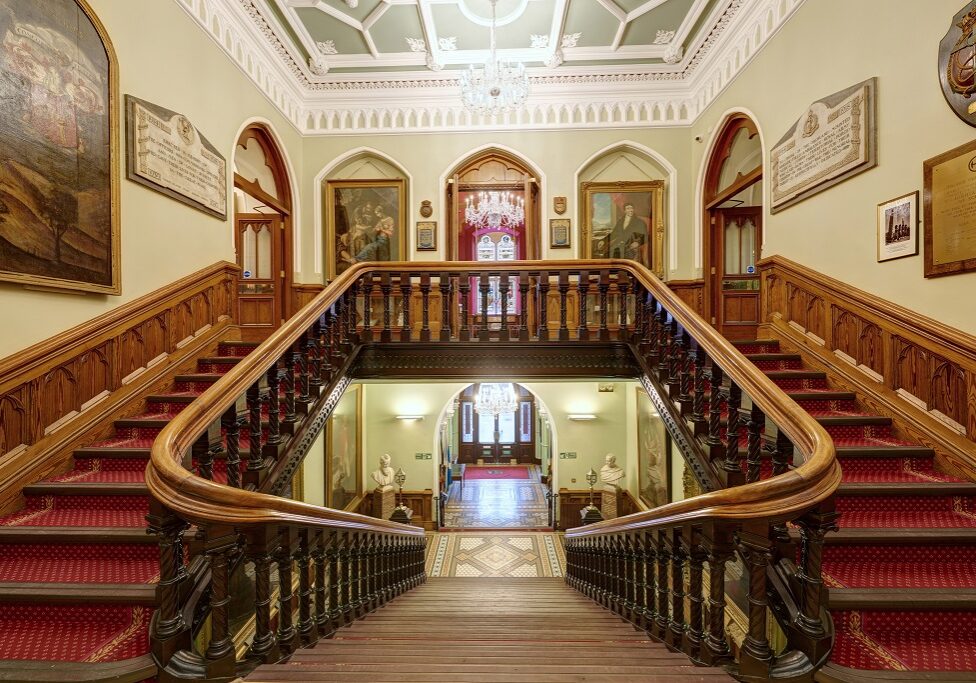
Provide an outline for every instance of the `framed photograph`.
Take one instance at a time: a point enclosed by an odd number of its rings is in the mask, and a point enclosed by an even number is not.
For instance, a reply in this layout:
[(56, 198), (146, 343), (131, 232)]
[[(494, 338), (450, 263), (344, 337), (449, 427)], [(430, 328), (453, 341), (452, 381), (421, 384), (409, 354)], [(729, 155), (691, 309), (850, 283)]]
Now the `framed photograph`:
[(550, 229), (550, 248), (571, 248), (571, 223), (570, 219), (556, 218), (558, 219), (550, 219), (549, 223)]
[(976, 270), (976, 140), (948, 151), (923, 163), (924, 262), (924, 276), (930, 278)]
[(362, 493), (362, 469), (360, 465), (362, 458), (362, 392), (361, 385), (351, 385), (344, 393), (326, 424), (326, 465), (325, 498), (327, 507), (343, 510), (358, 496)]
[(416, 224), (416, 247), (418, 251), (436, 251), (436, 245), (437, 221), (418, 221)]
[(119, 174), (118, 70), (114, 50), (105, 30), (84, 0), (6, 0), (0, 13), (0, 35), (4, 36), (0, 64), (0, 150), (0, 279), (29, 285), (120, 295)]
[(670, 439), (664, 422), (644, 388), (637, 386), (637, 428), (639, 496), (646, 506), (655, 507), (671, 502), (671, 458)]
[(582, 257), (587, 259), (606, 258), (630, 259), (645, 265), (661, 278), (664, 273), (664, 182), (659, 180), (640, 182), (582, 183), (583, 223), (581, 231)]
[(877, 210), (878, 262), (886, 261), (918, 254), (918, 192), (916, 191), (879, 204)]
[(405, 261), (406, 241), (404, 233), (405, 195), (403, 178), (377, 180), (331, 180), (326, 182), (324, 206), (328, 276), (330, 281), (356, 263), (367, 261)]

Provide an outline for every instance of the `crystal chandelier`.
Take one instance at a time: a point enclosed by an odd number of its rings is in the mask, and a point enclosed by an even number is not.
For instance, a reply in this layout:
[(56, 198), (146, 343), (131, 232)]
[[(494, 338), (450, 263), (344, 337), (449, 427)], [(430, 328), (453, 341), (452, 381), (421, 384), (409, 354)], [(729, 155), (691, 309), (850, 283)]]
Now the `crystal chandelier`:
[(517, 409), (517, 397), (512, 383), (482, 383), (475, 400), (475, 410), (479, 415), (495, 417), (501, 414), (514, 413)]
[(524, 103), (529, 91), (528, 77), (524, 66), (521, 62), (513, 63), (496, 57), (495, 24), (496, 0), (491, 0), (490, 54), (488, 62), (477, 68), (473, 65), (461, 74), (461, 92), (463, 104), (469, 111), (485, 115), (492, 115), (518, 107)]
[(473, 201), (471, 196), (467, 196), (465, 208), (465, 221), (470, 225), (476, 228), (486, 228), (497, 229), (503, 226), (513, 228), (522, 224), (525, 218), (524, 203), (524, 197), (515, 198), (510, 192), (489, 191), (478, 193), (477, 201)]

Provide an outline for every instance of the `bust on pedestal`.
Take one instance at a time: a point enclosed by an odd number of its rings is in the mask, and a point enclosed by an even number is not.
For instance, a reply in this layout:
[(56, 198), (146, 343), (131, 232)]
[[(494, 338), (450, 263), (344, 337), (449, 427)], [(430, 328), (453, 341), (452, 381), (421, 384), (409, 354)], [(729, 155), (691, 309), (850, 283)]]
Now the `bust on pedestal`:
[(601, 468), (600, 477), (604, 486), (601, 498), (601, 510), (605, 519), (610, 519), (618, 516), (620, 489), (618, 482), (625, 476), (624, 470), (616, 464), (616, 458), (614, 454), (608, 453), (605, 458), (605, 465)]
[(371, 473), (371, 477), (377, 485), (373, 492), (373, 515), (381, 519), (389, 519), (393, 513), (396, 503), (393, 483), (395, 473), (391, 465), (391, 455), (384, 454), (380, 457), (379, 469)]

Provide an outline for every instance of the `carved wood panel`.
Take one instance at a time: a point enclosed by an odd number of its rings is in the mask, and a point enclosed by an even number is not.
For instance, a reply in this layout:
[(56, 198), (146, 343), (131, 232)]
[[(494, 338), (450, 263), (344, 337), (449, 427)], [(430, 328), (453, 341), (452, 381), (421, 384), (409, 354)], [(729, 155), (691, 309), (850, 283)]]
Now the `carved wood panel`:
[(680, 299), (700, 315), (704, 315), (704, 280), (687, 280), (685, 281), (670, 281), (666, 284), (678, 295)]

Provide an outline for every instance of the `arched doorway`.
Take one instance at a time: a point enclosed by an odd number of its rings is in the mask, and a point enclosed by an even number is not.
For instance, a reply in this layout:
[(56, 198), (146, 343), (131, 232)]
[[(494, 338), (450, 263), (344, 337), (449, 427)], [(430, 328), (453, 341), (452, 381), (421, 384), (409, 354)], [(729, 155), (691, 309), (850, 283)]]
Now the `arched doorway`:
[(723, 335), (730, 339), (746, 339), (755, 338), (759, 321), (760, 281), (756, 267), (760, 254), (762, 234), (763, 197), (762, 192), (763, 156), (761, 139), (755, 122), (744, 113), (734, 113), (726, 119), (717, 137), (705, 171), (704, 200), (703, 263), (704, 267), (706, 315)]
[(244, 340), (263, 340), (292, 314), (290, 297), (293, 275), (291, 186), (283, 158), (270, 132), (262, 123), (248, 125), (238, 138), (234, 154), (234, 230), (237, 261), (241, 269), (238, 278), (238, 320)]

